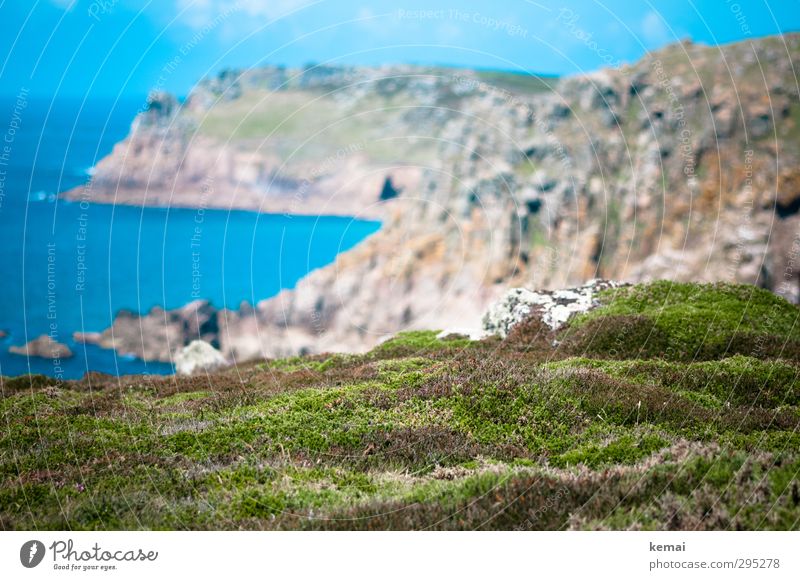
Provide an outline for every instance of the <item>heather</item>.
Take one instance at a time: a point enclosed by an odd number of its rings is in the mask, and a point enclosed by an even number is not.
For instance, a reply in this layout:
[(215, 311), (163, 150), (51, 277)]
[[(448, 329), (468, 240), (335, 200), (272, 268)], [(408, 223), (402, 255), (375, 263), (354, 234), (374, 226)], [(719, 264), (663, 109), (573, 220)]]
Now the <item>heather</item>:
[(0, 525), (5, 529), (800, 529), (800, 396), (797, 307), (751, 286), (656, 283), (606, 291), (600, 308), (575, 319), (556, 333), (533, 318), (515, 328), (506, 339), (437, 338), (437, 331), (404, 332), (363, 355), (330, 354), (261, 361), (193, 377), (91, 375), (61, 384), (47, 377), (2, 378), (0, 461)]

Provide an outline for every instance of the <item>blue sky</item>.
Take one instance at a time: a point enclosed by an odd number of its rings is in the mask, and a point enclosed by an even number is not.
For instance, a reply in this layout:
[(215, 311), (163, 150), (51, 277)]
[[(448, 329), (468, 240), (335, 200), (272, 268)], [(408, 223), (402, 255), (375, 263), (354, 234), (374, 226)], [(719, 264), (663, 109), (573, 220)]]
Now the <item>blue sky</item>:
[(608, 0), (567, 0), (554, 2), (525, 0), (401, 0), (383, 1), (341, 0), (0, 0), (0, 94), (15, 95), (22, 87), (39, 96), (139, 96), (156, 86), (184, 96), (198, 79), (230, 66), (245, 67), (264, 63), (302, 65), (311, 62), (370, 64), (407, 62), (516, 70), (553, 74), (568, 74), (634, 61), (648, 51), (685, 37), (711, 45), (800, 29), (800, 6), (796, 0), (672, 0), (667, 2)]

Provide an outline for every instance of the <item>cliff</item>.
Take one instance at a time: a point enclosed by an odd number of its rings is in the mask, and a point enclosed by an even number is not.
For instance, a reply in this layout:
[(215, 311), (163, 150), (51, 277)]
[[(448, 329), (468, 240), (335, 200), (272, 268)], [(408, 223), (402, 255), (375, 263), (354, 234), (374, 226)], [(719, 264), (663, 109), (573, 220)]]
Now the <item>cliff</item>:
[[(68, 198), (110, 203), (251, 209), (264, 212), (297, 214), (382, 215), (382, 204), (404, 190), (415, 191), (424, 168), (437, 153), (437, 144), (431, 138), (459, 113), (464, 96), (453, 70), (403, 66), (371, 68), (335, 68), (318, 66), (305, 69), (270, 67), (242, 71), (230, 70), (200, 82), (183, 104), (167, 93), (152, 93), (145, 109), (135, 120), (128, 137), (97, 165), (91, 183), (63, 194)], [(533, 77), (530, 85), (540, 84)]]
[[(486, 304), (509, 286), (552, 288), (578, 284), (596, 276), (636, 282), (653, 279), (744, 282), (767, 288), (797, 303), (800, 293), (796, 258), (800, 203), (800, 101), (794, 62), (800, 54), (800, 36), (794, 34), (717, 47), (681, 43), (651, 54), (632, 66), (556, 80), (497, 73), (405, 67), (365, 69), (312, 68), (301, 72), (274, 68), (226, 73), (200, 84), (183, 106), (162, 96), (135, 123), (130, 137), (100, 164), (88, 190), (95, 201), (245, 207), (259, 210), (380, 216), (384, 223), (382, 230), (326, 268), (312, 273), (295, 288), (246, 310), (216, 312), (214, 339), (225, 355), (236, 359), (338, 350), (362, 351), (402, 329), (477, 327)], [(104, 345), (138, 353), (137, 346), (111, 341), (107, 331)], [(187, 329), (182, 343), (197, 338)]]

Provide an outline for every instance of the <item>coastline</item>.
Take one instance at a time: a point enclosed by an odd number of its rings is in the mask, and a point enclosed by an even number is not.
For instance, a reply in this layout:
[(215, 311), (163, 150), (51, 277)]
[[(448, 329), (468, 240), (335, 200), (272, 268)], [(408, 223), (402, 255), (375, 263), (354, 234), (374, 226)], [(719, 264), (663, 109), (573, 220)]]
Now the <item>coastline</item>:
[[(34, 337), (51, 331), (46, 324), (56, 322), (63, 341), (77, 356), (69, 360), (69, 368), (52, 366), (50, 357), (21, 357), (3, 352), (2, 375), (15, 376), (33, 371), (48, 375), (57, 372), (70, 378), (81, 378), (85, 358), (90, 370), (127, 373), (150, 372), (148, 363), (172, 363), (173, 350), (183, 341), (190, 324), (189, 317), (172, 316), (176, 327), (166, 331), (165, 322), (172, 310), (185, 311), (198, 297), (209, 318), (244, 317), (255, 310), (257, 303), (295, 287), (300, 280), (336, 259), (337, 248), (347, 251), (380, 230), (382, 222), (341, 216), (290, 216), (239, 209), (134, 207), (64, 200), (21, 202), (5, 209), (29, 216), (26, 288), (39, 288), (36, 265), (42, 260), (58, 269), (50, 276), (56, 284), (56, 299), (28, 294), (28, 320), (47, 323), (24, 325), (18, 315), (6, 314), (4, 345), (21, 348)], [(104, 342), (102, 333), (112, 327), (118, 330), (120, 321), (131, 321), (133, 330), (127, 335), (134, 348), (116, 341)], [(21, 222), (17, 228), (5, 231), (9, 248), (23, 233)], [(57, 237), (41, 245), (36, 240), (50, 239), (49, 225), (58, 216)], [(155, 321), (150, 333), (142, 333), (140, 320), (149, 316)], [(221, 280), (222, 249), (226, 256), (227, 271), (235, 275)], [(39, 314), (36, 304), (53, 308)], [(159, 346), (145, 348), (143, 344), (153, 341)], [(156, 337), (174, 332), (163, 342)], [(141, 284), (127, 284), (124, 280), (141, 280)], [(153, 364), (159, 373), (167, 372), (164, 367)], [(280, 250), (284, 238), (289, 247)], [(101, 355), (95, 347), (106, 349)]]
[[(114, 206), (168, 210), (178, 209), (199, 211), (212, 210), (230, 212), (244, 212), (270, 216), (289, 218), (295, 217), (324, 219), (329, 218), (358, 220), (356, 221), (381, 223), (392, 206), (391, 201), (385, 202), (378, 209), (366, 212), (362, 215), (355, 215), (342, 211), (331, 210), (320, 213), (310, 207), (306, 210), (286, 206), (282, 204), (269, 204), (269, 207), (259, 207), (245, 202), (228, 205), (220, 203), (199, 203), (184, 199), (178, 199), (174, 203), (166, 204), (155, 202), (142, 203), (142, 198), (133, 192), (116, 200), (103, 197), (89, 200), (77, 193), (87, 186), (83, 185), (61, 193), (57, 196), (59, 200), (71, 204), (78, 204), (82, 203), (91, 205)], [(46, 202), (49, 200), (36, 200), (36, 202)]]
[[(325, 267), (308, 274), (295, 287), (242, 311), (218, 317), (222, 354), (238, 360), (330, 351), (362, 352), (401, 330), (475, 327), (488, 303), (509, 287), (548, 289), (577, 286), (594, 277), (621, 280), (727, 281), (762, 286), (796, 303), (800, 298), (800, 276), (788, 258), (800, 217), (797, 189), (800, 146), (792, 117), (797, 87), (785, 82), (792, 69), (791, 55), (800, 50), (800, 34), (783, 37), (712, 47), (683, 42), (663, 48), (626, 67), (509, 89), (489, 83), (474, 71), (365, 70), (363, 86), (352, 85), (352, 71), (333, 68), (290, 71), (269, 67), (226, 74), (203, 81), (182, 106), (170, 95), (154, 94), (151, 109), (137, 118), (128, 137), (100, 162), (85, 194), (98, 201), (150, 205), (239, 207), (277, 213), (326, 213), (365, 216), (380, 210), (381, 231)], [(772, 106), (765, 109), (759, 79), (771, 87)], [(729, 59), (741, 64), (736, 80), (726, 73)], [(367, 122), (351, 114), (363, 109), (376, 115)], [(129, 324), (159, 330), (145, 317)], [(778, 142), (785, 165), (772, 164)], [(713, 107), (709, 109), (704, 87), (713, 87)], [(758, 62), (773, 62), (765, 80)], [(294, 125), (283, 123), (286, 116), (301, 116)]]

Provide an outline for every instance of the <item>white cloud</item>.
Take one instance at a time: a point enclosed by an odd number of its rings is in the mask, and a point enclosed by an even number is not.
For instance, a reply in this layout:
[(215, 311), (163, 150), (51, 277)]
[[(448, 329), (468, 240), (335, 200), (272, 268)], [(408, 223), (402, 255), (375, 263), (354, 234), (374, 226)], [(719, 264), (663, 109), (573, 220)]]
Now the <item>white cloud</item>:
[(641, 23), (641, 33), (645, 44), (649, 46), (659, 46), (669, 42), (671, 37), (667, 27), (659, 14), (655, 11), (651, 11), (646, 14)]

